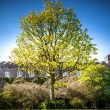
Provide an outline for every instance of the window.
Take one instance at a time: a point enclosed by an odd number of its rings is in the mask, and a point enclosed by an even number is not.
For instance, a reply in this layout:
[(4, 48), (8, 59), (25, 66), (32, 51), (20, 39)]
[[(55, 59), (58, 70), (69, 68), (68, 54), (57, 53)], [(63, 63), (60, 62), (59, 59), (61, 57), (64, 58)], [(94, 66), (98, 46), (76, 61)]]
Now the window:
[(29, 77), (34, 77), (34, 74), (32, 73), (28, 73), (29, 75)]
[(49, 73), (45, 73), (47, 77), (50, 76)]
[(77, 75), (77, 77), (81, 75), (81, 72), (79, 70), (75, 75), (76, 77)]
[(20, 71), (17, 72), (17, 77), (22, 77), (22, 72)]
[(65, 71), (64, 73), (63, 71), (63, 77), (67, 76), (68, 74), (69, 73)]
[(8, 71), (5, 72), (5, 77), (11, 78), (10, 77), (10, 72)]

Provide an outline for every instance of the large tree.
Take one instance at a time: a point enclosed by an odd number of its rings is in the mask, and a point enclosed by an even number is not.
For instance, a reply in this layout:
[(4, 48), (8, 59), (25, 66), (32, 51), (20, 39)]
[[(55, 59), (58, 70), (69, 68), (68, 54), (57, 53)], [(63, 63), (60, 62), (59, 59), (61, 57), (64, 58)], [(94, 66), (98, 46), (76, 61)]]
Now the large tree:
[(53, 100), (54, 98), (54, 93), (55, 73), (56, 69), (59, 69), (59, 72), (65, 71), (72, 72), (76, 73), (75, 72), (85, 68), (88, 64), (92, 62), (91, 58), (91, 54), (95, 53), (96, 51), (95, 44), (91, 43), (92, 38), (89, 37), (87, 33), (87, 29), (83, 30), (81, 29), (81, 25), (79, 20), (76, 18), (76, 14), (74, 12), (71, 8), (65, 9), (63, 7), (61, 3), (56, 3), (45, 0), (44, 3), (45, 5), (43, 10), (39, 13), (31, 12), (28, 16), (24, 17), (22, 17), (21, 22), (21, 26), (22, 32), (20, 36), (18, 36), (17, 41), (17, 48), (13, 49), (11, 59), (12, 57), (12, 61), (25, 70), (31, 71), (35, 71), (36, 70), (43, 74), (44, 73), (48, 73), (50, 76), (51, 81), (50, 86), (50, 99)]

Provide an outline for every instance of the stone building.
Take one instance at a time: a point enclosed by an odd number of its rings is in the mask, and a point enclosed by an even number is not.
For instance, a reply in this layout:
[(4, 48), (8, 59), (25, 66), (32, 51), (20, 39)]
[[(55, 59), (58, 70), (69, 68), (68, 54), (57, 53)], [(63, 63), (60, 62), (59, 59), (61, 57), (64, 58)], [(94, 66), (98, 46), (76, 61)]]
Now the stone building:
[[(25, 72), (19, 71), (17, 65), (14, 64), (10, 62), (1, 61), (3, 62), (0, 62), (0, 78), (8, 77), (9, 78), (20, 78), (18, 77), (30, 78), (39, 76), (39, 74), (35, 74), (34, 76), (34, 74)], [(110, 55), (107, 55), (104, 59), (103, 64), (110, 68)], [(67, 74), (67, 72), (62, 71), (64, 76), (68, 75)], [(56, 69), (56, 74), (59, 74), (59, 70)]]
[(23, 72), (19, 70), (18, 69), (17, 65), (14, 64), (10, 62), (1, 61), (3, 62), (0, 62), (0, 78), (5, 78), (3, 77), (11, 78), (15, 78), (24, 77), (25, 78), (34, 77), (34, 74), (25, 72)]
[(104, 59), (105, 63), (109, 65), (110, 65), (110, 55), (107, 55)]
[(104, 59), (105, 64), (110, 68), (110, 55), (107, 55)]

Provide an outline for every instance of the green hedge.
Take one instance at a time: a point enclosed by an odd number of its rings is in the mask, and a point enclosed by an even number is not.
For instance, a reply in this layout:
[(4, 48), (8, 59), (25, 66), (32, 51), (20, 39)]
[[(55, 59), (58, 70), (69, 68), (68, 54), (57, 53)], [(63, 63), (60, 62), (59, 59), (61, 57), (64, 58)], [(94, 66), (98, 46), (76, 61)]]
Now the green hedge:
[(84, 108), (84, 104), (82, 100), (77, 98), (75, 98), (69, 102), (70, 108), (77, 109), (83, 109)]
[(41, 109), (67, 109), (67, 106), (64, 100), (56, 100), (52, 101), (46, 101), (41, 103), (39, 107)]
[(0, 78), (0, 81), (4, 81), (8, 83), (12, 83), (14, 79), (15, 78)]

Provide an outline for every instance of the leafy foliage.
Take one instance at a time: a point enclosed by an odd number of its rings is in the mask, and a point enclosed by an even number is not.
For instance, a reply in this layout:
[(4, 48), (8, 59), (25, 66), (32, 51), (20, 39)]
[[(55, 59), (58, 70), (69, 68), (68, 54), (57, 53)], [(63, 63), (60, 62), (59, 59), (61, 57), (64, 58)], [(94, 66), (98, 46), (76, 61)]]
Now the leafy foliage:
[(9, 101), (5, 100), (4, 99), (2, 96), (1, 92), (0, 94), (0, 109), (11, 109), (12, 107), (12, 106)]
[(47, 99), (48, 101), (49, 97), (49, 94), (47, 93), (49, 93), (47, 89), (45, 87), (31, 83), (26, 83), (22, 84), (9, 84), (5, 86), (4, 86), (2, 94), (3, 100), (7, 100), (5, 101), (11, 104), (13, 103), (13, 102), (17, 104), (21, 103), (23, 108), (29, 107), (29, 108), (33, 106), (38, 104), (38, 103)]
[[(92, 87), (84, 82), (82, 82), (78, 81), (77, 77), (76, 77), (72, 75), (70, 77), (70, 75), (68, 76), (63, 78), (55, 82), (55, 98), (57, 99), (70, 100), (74, 100), (72, 99), (77, 98), (83, 100), (84, 102), (88, 101), (92, 101), (93, 100), (96, 93), (96, 92), (93, 91), (95, 90), (90, 88)], [(49, 81), (48, 81), (44, 83), (44, 86), (47, 88), (49, 88)]]
[(86, 67), (90, 63), (92, 63), (91, 56), (92, 53), (96, 53), (96, 51), (95, 44), (92, 44), (91, 41), (92, 40), (87, 33), (87, 29), (83, 30), (81, 28), (80, 22), (76, 17), (75, 13), (74, 12), (71, 8), (65, 9), (64, 8), (60, 2), (56, 4), (47, 0), (46, 0), (44, 10), (43, 10), (39, 13), (31, 12), (28, 16), (24, 17), (22, 17), (21, 22), (21, 26), (22, 32), (20, 36), (18, 36), (17, 41), (17, 48), (13, 49), (11, 58), (14, 63), (15, 63), (24, 70), (27, 71), (31, 71), (35, 74), (35, 71), (39, 71), (41, 73), (47, 73), (50, 75), (51, 81), (51, 88), (50, 86), (51, 91), (50, 98), (54, 100), (54, 91), (55, 75), (55, 71), (57, 67), (61, 71), (65, 71), (63, 70), (69, 71), (73, 71), (75, 72)]
[(54, 3), (48, 2), (44, 9), (41, 13), (37, 13), (31, 12), (27, 17), (23, 17), (21, 21), (21, 28), (23, 32), (17, 39), (17, 44), (18, 48), (13, 49), (12, 54), (12, 61), (13, 61), (18, 64), (17, 65), (25, 67), (26, 71), (28, 69), (36, 69), (42, 72), (46, 72), (50, 73), (50, 67), (52, 72), (54, 68), (59, 68), (61, 65), (61, 69), (67, 69), (67, 67), (71, 67), (74, 69), (72, 70), (80, 68), (84, 66), (83, 64), (87, 64), (89, 62), (91, 53), (97, 52), (96, 51), (95, 44), (92, 44), (91, 41), (92, 40), (87, 34), (87, 30), (82, 31), (79, 20), (76, 17), (74, 12), (69, 8), (65, 10), (61, 4), (60, 4), (56, 7)]
[(98, 65), (91, 65), (83, 71), (81, 73), (81, 77), (80, 75), (79, 80), (82, 82), (86, 82), (89, 86), (90, 84), (91, 89), (93, 89), (96, 93), (96, 97), (100, 97), (99, 98), (102, 96), (103, 98), (104, 94), (106, 96), (108, 94), (109, 95), (109, 93), (108, 93), (106, 93), (110, 90), (109, 88), (110, 84), (110, 71), (106, 66), (101, 64), (96, 64)]
[(79, 109), (83, 109), (84, 107), (84, 103), (80, 100), (82, 99), (75, 98), (74, 99), (70, 101), (70, 108)]
[(53, 109), (66, 109), (67, 108), (66, 104), (64, 100), (53, 100), (55, 101), (50, 101), (46, 102), (48, 101), (42, 103), (42, 107), (40, 108)]

